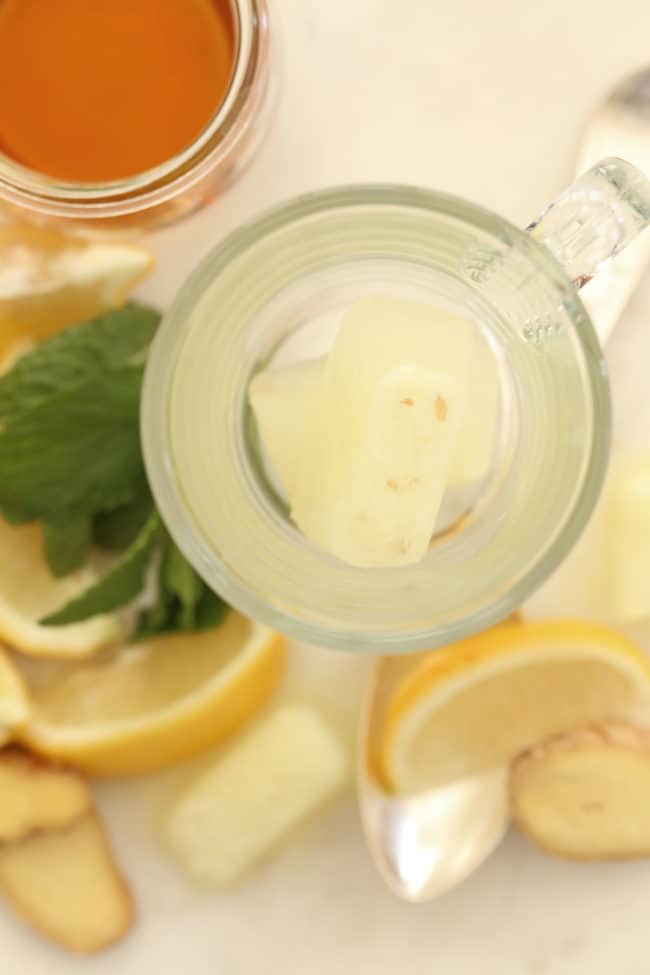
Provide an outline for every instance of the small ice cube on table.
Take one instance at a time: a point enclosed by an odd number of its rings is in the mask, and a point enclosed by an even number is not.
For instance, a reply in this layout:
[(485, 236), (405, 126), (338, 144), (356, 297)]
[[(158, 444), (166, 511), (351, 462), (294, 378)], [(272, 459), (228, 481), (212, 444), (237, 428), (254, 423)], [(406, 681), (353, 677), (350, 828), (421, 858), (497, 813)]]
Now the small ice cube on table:
[(321, 373), (300, 435), (290, 494), (292, 517), (305, 536), (348, 564), (365, 567), (396, 566), (419, 561), (427, 551), (448, 477), (448, 468), (465, 409), (474, 329), (469, 321), (450, 312), (408, 300), (378, 297), (359, 300), (346, 314)]
[(629, 623), (650, 618), (650, 450), (622, 456), (613, 469), (607, 498), (609, 511), (608, 530), (615, 619), (620, 622)]
[(293, 828), (344, 785), (349, 775), (349, 758), (346, 747), (318, 712), (304, 703), (279, 708), (267, 716), (212, 763), (175, 803), (166, 818), (164, 834), (166, 844), (177, 860), (199, 884), (219, 886), (231, 884), (274, 848)]

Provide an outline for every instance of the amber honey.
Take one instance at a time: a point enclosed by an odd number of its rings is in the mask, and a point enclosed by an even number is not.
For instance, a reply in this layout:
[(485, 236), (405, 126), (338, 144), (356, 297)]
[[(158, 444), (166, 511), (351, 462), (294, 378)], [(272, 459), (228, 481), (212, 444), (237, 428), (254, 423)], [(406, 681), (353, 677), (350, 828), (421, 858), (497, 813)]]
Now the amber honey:
[(94, 183), (124, 179), (146, 171), (177, 155), (194, 142), (216, 113), (228, 89), (235, 59), (235, 29), (229, 0), (0, 0), (0, 151), (15, 162), (52, 178), (71, 182)]

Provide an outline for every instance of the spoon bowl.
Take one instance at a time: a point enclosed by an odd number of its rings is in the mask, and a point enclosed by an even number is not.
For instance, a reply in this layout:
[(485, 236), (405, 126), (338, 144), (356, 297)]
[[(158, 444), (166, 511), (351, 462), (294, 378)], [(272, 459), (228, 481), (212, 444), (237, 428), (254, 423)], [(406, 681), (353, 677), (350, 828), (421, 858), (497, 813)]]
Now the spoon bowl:
[(414, 659), (378, 658), (369, 683), (361, 720), (357, 775), (358, 801), (367, 844), (377, 869), (389, 888), (400, 898), (413, 903), (429, 900), (457, 885), (472, 873), (498, 846), (507, 830), (509, 821), (506, 769), (495, 769), (436, 788), (405, 796), (392, 794), (382, 781), (376, 760), (386, 706), (396, 682)]

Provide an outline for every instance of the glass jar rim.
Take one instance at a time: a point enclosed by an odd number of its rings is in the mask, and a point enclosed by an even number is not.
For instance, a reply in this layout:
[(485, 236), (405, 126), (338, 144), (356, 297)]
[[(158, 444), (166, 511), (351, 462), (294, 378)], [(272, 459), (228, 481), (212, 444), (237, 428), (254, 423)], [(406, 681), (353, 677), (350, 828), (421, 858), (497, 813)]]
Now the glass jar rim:
[[(408, 652), (453, 641), (490, 626), (513, 611), (550, 575), (580, 536), (598, 498), (606, 470), (609, 448), (611, 416), (607, 375), (595, 331), (577, 291), (547, 248), (497, 214), (451, 195), (398, 184), (361, 184), (318, 191), (294, 198), (262, 214), (238, 228), (207, 255), (183, 285), (164, 318), (149, 358), (141, 411), (142, 440), (146, 466), (159, 508), (180, 547), (205, 578), (239, 609), (299, 639), (344, 650), (370, 650), (387, 653)], [(576, 347), (580, 350), (595, 423), (580, 482), (561, 528), (547, 548), (529, 563), (507, 591), (472, 612), (471, 617), (443, 622), (433, 630), (412, 631), (398, 636), (375, 633), (371, 640), (353, 633), (336, 631), (269, 606), (214, 554), (209, 553), (173, 468), (169, 421), (169, 406), (177, 353), (183, 343), (186, 323), (214, 280), (255, 244), (294, 223), (356, 206), (410, 207), (444, 213), (525, 250), (527, 257), (550, 281), (575, 324)]]
[(234, 61), (228, 88), (214, 115), (195, 139), (175, 155), (151, 168), (124, 178), (102, 182), (81, 182), (58, 179), (21, 165), (0, 152), (0, 200), (49, 216), (87, 219), (120, 216), (157, 206), (191, 187), (228, 157), (248, 126), (242, 119), (251, 88), (259, 74), (265, 67), (268, 48), (268, 13), (266, 0), (228, 0), (232, 11), (236, 42)]

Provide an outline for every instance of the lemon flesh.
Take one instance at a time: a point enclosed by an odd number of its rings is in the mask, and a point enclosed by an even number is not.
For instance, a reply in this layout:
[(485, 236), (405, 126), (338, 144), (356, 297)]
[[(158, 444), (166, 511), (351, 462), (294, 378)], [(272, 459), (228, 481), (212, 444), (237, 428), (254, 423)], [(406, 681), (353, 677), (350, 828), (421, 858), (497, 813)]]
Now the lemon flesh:
[(0, 359), (15, 340), (24, 336), (43, 339), (78, 321), (93, 317), (107, 308), (121, 304), (130, 290), (140, 282), (153, 266), (153, 257), (147, 249), (132, 243), (93, 242), (58, 231), (30, 226), (20, 223), (0, 223)]
[(563, 621), (555, 623), (504, 624), (460, 643), (426, 655), (397, 684), (387, 708), (380, 748), (380, 763), (383, 776), (395, 792), (407, 794), (443, 785), (507, 765), (514, 756), (547, 735), (565, 731), (588, 721), (609, 718), (650, 717), (650, 663), (635, 645), (607, 628), (580, 622)]
[(123, 636), (124, 628), (116, 616), (97, 616), (85, 622), (58, 627), (41, 625), (38, 621), (81, 593), (96, 581), (100, 573), (99, 569), (90, 564), (62, 578), (54, 578), (44, 558), (43, 532), (40, 524), (12, 525), (0, 518), (0, 638), (13, 647), (29, 655), (65, 658), (86, 656), (118, 640)]
[(285, 642), (275, 633), (231, 611), (220, 626), (203, 632), (160, 636), (105, 652), (91, 661), (61, 666), (56, 672), (47, 671), (31, 680), (32, 718), (19, 735), (32, 748), (51, 757), (67, 760), (92, 774), (115, 775), (137, 774), (169, 766), (208, 748), (244, 724), (266, 701), (284, 670)]

